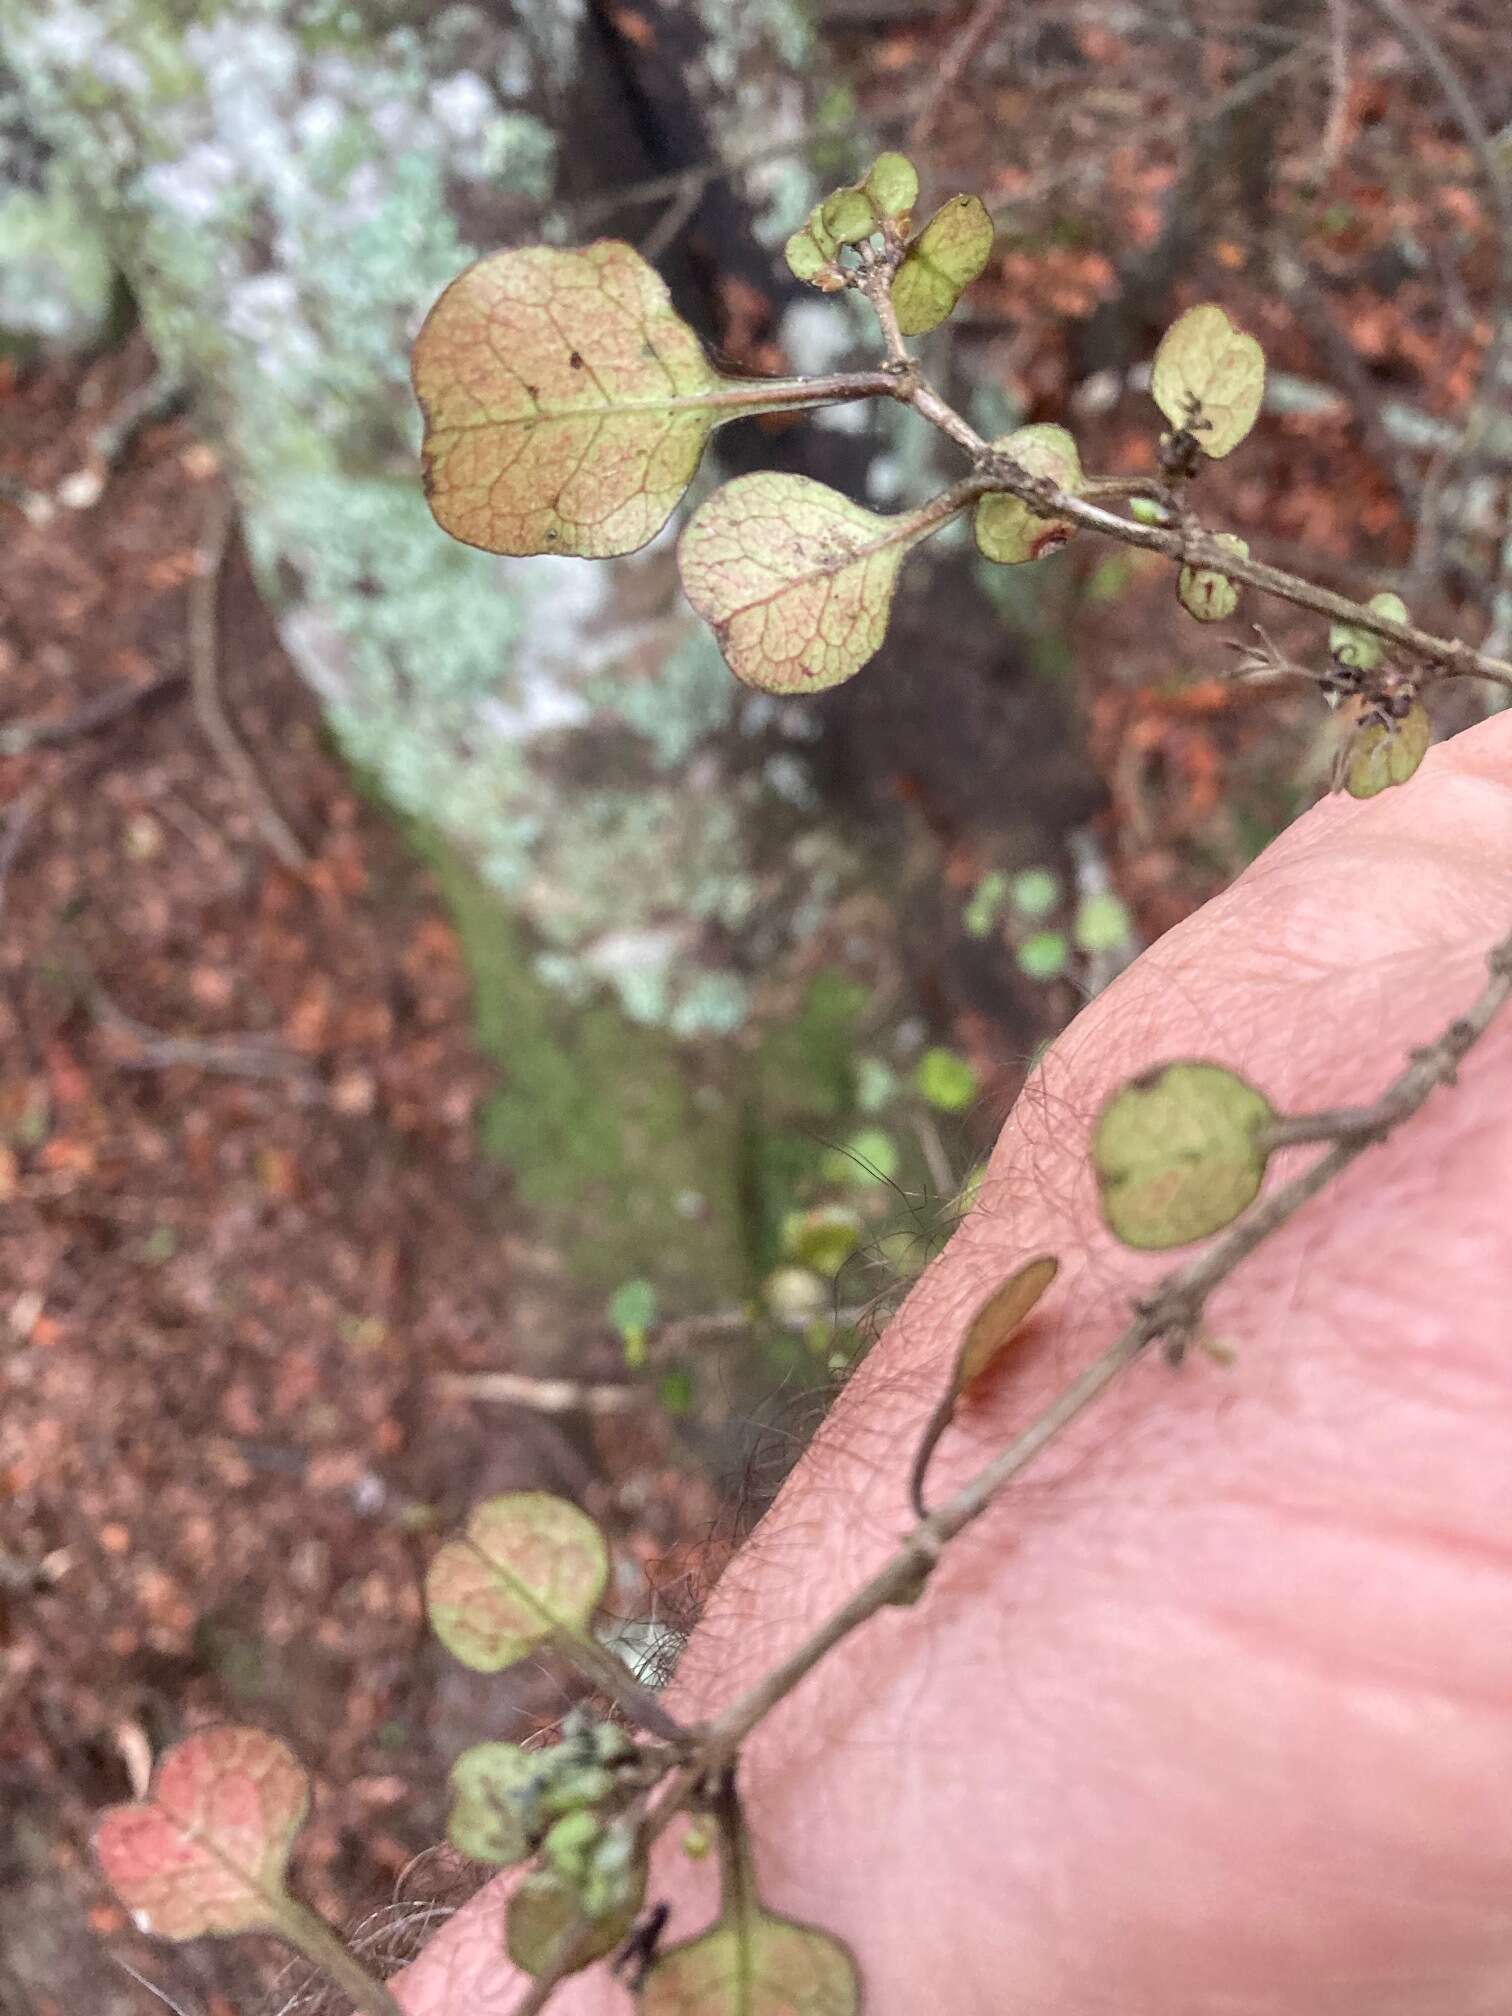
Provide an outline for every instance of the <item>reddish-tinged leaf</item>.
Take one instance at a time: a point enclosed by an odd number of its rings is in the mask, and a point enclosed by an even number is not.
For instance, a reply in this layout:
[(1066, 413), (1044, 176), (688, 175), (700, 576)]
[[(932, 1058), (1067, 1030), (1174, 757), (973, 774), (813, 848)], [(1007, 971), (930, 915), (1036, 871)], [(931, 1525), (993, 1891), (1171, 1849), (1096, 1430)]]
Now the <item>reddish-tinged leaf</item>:
[(472, 1513), (464, 1536), (444, 1544), (431, 1563), (424, 1587), (429, 1618), (438, 1638), (455, 1657), (474, 1670), (492, 1673), (512, 1664), (559, 1631), (574, 1635), (583, 1632), (603, 1594), (608, 1578), (608, 1552), (601, 1532), (589, 1517), (567, 1501), (542, 1493), (518, 1492), (487, 1500)]
[(996, 1362), (1055, 1279), (1060, 1265), (1055, 1256), (1043, 1255), (1022, 1265), (984, 1301), (973, 1317), (959, 1353), (951, 1385), (952, 1400), (959, 1397)]
[(674, 311), (664, 282), (630, 246), (606, 239), (579, 251), (534, 246), (497, 253), (476, 263), (449, 286), (430, 311), (414, 347), (413, 382), (426, 422), (424, 453), (427, 495), (437, 522), (460, 541), (502, 554), (558, 553), (602, 557), (631, 551), (655, 536), (685, 492), (714, 424), (774, 403), (773, 389), (723, 377), (708, 361), (695, 335)]
[(106, 1878), (141, 1930), (170, 1939), (273, 1929), (278, 1920), (289, 1850), (308, 1810), (309, 1788), (306, 1772), (284, 1744), (256, 1729), (220, 1727), (190, 1736), (164, 1755), (145, 1800), (108, 1810), (96, 1825), (94, 1848)]
[(933, 1451), (952, 1420), (960, 1397), (998, 1361), (1057, 1276), (1059, 1263), (1055, 1256), (1043, 1255), (1023, 1264), (986, 1298), (974, 1314), (958, 1352), (945, 1393), (931, 1415), (920, 1438), (911, 1472), (910, 1500), (920, 1518), (927, 1516), (922, 1491)]
[(946, 521), (938, 502), (901, 516), (876, 515), (819, 482), (796, 475), (764, 472), (736, 478), (697, 510), (679, 544), (679, 566), (685, 592), (696, 611), (711, 625), (734, 674), (749, 685), (780, 694), (815, 692), (848, 680), (872, 657), (883, 641), (899, 566), (906, 552)]

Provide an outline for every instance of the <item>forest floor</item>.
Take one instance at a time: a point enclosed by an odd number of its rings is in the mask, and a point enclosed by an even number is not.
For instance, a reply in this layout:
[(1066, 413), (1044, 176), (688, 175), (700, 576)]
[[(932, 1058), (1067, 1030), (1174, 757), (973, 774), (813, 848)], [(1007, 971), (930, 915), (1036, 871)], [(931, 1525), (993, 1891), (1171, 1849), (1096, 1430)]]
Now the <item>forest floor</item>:
[[(214, 1944), (149, 1950), (103, 1896), (87, 1859), (91, 1816), (139, 1786), (148, 1756), (211, 1717), (252, 1720), (296, 1741), (319, 1786), (298, 1875), (315, 1903), (348, 1924), (403, 1896), (406, 1922), (465, 1880), (436, 1842), (450, 1756), (512, 1709), (550, 1719), (562, 1693), (546, 1672), (484, 1692), (427, 1647), (417, 1588), (430, 1536), (487, 1491), (533, 1485), (578, 1497), (616, 1536), (623, 1613), (683, 1618), (723, 1513), (717, 1492), (655, 1404), (607, 1417), (481, 1406), (446, 1389), (447, 1376), (491, 1369), (590, 1380), (624, 1375), (620, 1343), (601, 1317), (570, 1315), (473, 1124), (493, 1070), (476, 1048), (464, 955), (431, 874), (334, 754), (253, 590), (214, 457), (181, 417), (147, 424), (86, 506), (66, 480), (90, 466), (95, 430), (151, 377), (151, 358), (136, 338), (100, 360), (0, 377), (5, 477), (31, 493), (67, 497), (44, 523), (7, 509), (0, 565), (0, 1804), (0, 2003), (2, 2016), (140, 2016), (159, 2005), (105, 1956), (120, 1953), (189, 2011), (246, 2016), (248, 1960)], [(1071, 706), (1100, 788), (1099, 850), (1143, 938), (1157, 935), (1228, 878), (1320, 788), (1327, 751), (1316, 698), (1265, 696), (1217, 676), (1224, 652), (1177, 613), (1163, 567), (1078, 544), (1050, 564), (1075, 651)], [(1024, 124), (1018, 85), (979, 65), (933, 117), (934, 179), (1026, 204), (1096, 160), (1104, 234), (1007, 233), (961, 335), (1035, 418), (1062, 419), (1073, 367), (1064, 335), (1117, 292), (1111, 247), (1151, 242), (1178, 165), (1137, 139), (1179, 110), (1098, 26), (1042, 51), (1036, 158), (982, 169), (987, 132)], [(1488, 270), (1468, 158), (1412, 97), (1411, 79), (1362, 64), (1344, 115), (1354, 146), (1312, 233), (1323, 307), (1379, 391), (1448, 417), (1464, 406), (1485, 340), (1484, 316), (1434, 275), (1392, 279), (1380, 260), (1404, 239), (1454, 243), (1477, 301)], [(1204, 487), (1203, 508), (1266, 554), (1363, 593), (1412, 557), (1411, 512), (1371, 436), (1339, 404), (1278, 417)], [(1299, 380), (1328, 382), (1332, 363), (1240, 235), (1203, 247), (1181, 298), (1216, 293)], [(968, 11), (836, 41), (867, 117), (924, 87)], [(1084, 462), (1107, 470), (1148, 468), (1156, 430), (1125, 395), (1079, 419)], [(992, 857), (968, 835), (947, 847), (943, 874), (963, 903)], [(1036, 1001), (1044, 1034), (1075, 1008), (1074, 993), (1049, 986)], [(226, 760), (220, 717), (232, 722), (261, 783)], [(1282, 648), (1306, 648), (1307, 626), (1283, 614), (1272, 630)], [(1424, 185), (1404, 195), (1384, 163), (1411, 159)], [(267, 792), (288, 835), (270, 843)], [(958, 1045), (981, 1047), (963, 1010)]]
[[(93, 504), (32, 525), (11, 513), (0, 561), (5, 746), (43, 727), (35, 746), (0, 759), (0, 1584), (0, 2009), (107, 2012), (150, 2006), (76, 1929), (126, 1930), (86, 1862), (91, 1813), (131, 1793), (145, 1757), (205, 1719), (251, 1719), (294, 1740), (320, 1781), (316, 1818), (301, 1844), (301, 1879), (342, 1922), (378, 1903), (441, 1830), (446, 1764), (489, 1714), (560, 1712), (560, 1687), (542, 1674), (488, 1695), (428, 1647), (417, 1596), (428, 1536), (492, 1490), (539, 1486), (585, 1501), (617, 1534), (627, 1615), (657, 1610), (637, 1560), (676, 1582), (678, 1546), (713, 1530), (715, 1501), (654, 1404), (604, 1423), (449, 1397), (444, 1376), (481, 1369), (623, 1376), (621, 1348), (604, 1323), (532, 1325), (552, 1288), (509, 1200), (507, 1173), (479, 1156), (473, 1119), (491, 1074), (474, 1045), (468, 973), (436, 886), (393, 822), (354, 788), (258, 602), (235, 538), (217, 558), (226, 494), (213, 457), (181, 418), (144, 428)], [(6, 471), (41, 493), (88, 465), (94, 430), (150, 376), (151, 358), (138, 342), (90, 366), (5, 381)], [(213, 690), (308, 859), (291, 869), (269, 850), (259, 806), (207, 736), (203, 610), (214, 606)], [(200, 2009), (246, 1983), (246, 1961), (215, 1945), (135, 1961)]]

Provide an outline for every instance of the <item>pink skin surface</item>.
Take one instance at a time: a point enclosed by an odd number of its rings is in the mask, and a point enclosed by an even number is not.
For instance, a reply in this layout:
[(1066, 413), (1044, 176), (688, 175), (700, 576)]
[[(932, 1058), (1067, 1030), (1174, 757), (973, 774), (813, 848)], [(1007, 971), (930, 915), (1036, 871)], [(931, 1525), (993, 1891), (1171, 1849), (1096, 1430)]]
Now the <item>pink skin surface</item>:
[[(788, 1699), (749, 1744), (743, 1778), (766, 1899), (851, 1941), (877, 2016), (1505, 2016), (1512, 2007), (1512, 1011), (1421, 1115), (1361, 1161), (1245, 1264), (1210, 1304), (1210, 1327), (1239, 1353), (1234, 1368), (1146, 1359), (949, 1551), (921, 1603), (873, 1619)], [(1063, 1269), (1013, 1360), (939, 1447), (930, 1493), (962, 1480), (1116, 1334), (1130, 1299), (1171, 1264), (1120, 1250), (1100, 1225), (1087, 1166), (1088, 1126), (1102, 1096), (1136, 1071), (1185, 1053), (1230, 1062), (1288, 1111), (1368, 1101), (1484, 984), (1483, 951), (1512, 924), (1512, 713), (1433, 752), (1412, 785), (1365, 804), (1333, 800), (1310, 812), (1221, 897), (1154, 947), (1062, 1036), (1003, 1128), (978, 1209), (931, 1268), (712, 1597), (671, 1697), (679, 1713), (706, 1713), (749, 1684), (888, 1555), (905, 1527), (905, 1480), (914, 1441), (974, 1306), (1023, 1258), (1050, 1249)], [(412, 2016), (505, 2016), (525, 1985), (502, 1958), (497, 1886), (452, 1922), (396, 1986)], [(667, 1843), (652, 1893), (674, 1898), (673, 1938), (706, 1922), (712, 1879)], [(630, 2005), (601, 1972), (557, 1991), (557, 2016), (598, 2016)]]

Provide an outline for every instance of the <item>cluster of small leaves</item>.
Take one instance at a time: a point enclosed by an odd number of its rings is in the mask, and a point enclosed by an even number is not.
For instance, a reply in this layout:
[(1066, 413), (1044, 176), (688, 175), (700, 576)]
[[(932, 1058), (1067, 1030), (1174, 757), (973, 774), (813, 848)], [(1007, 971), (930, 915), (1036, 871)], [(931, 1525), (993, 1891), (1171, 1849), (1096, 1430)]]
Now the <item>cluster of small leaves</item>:
[[(628, 1939), (644, 1902), (649, 1877), (635, 1806), (673, 1760), (669, 1752), (640, 1744), (623, 1728), (579, 1712), (567, 1717), (559, 1742), (535, 1750), (502, 1741), (479, 1744), (459, 1757), (450, 1776), (455, 1796), (447, 1831), (461, 1852), (503, 1867), (536, 1858), (510, 1895), (505, 1916), (505, 1948), (516, 1967), (536, 1977), (581, 1969), (607, 1956)], [(575, 1506), (534, 1492), (490, 1499), (474, 1511), (462, 1536), (443, 1545), (432, 1564), (425, 1592), (432, 1627), (451, 1651), (479, 1670), (494, 1671), (547, 1640), (568, 1646), (586, 1630), (606, 1582), (608, 1548), (598, 1527)], [(844, 1947), (817, 1930), (772, 1917), (757, 1906), (748, 1884), (725, 1898), (713, 1929), (651, 1960), (636, 1991), (641, 2009), (691, 2016), (778, 2016), (851, 2016), (858, 2004), (854, 1965)]]
[[(1404, 670), (1387, 644), (1378, 635), (1353, 624), (1338, 621), (1329, 630), (1330, 671), (1323, 681), (1330, 698), (1349, 707), (1352, 729), (1341, 752), (1335, 783), (1356, 798), (1368, 798), (1408, 780), (1420, 766), (1431, 740), (1431, 724), (1412, 673)], [(1399, 625), (1409, 622), (1407, 607), (1397, 594), (1384, 592), (1373, 595), (1366, 606), (1373, 613)]]
[[(498, 553), (606, 556), (630, 551), (658, 533), (678, 505), (716, 424), (755, 413), (879, 393), (916, 400), (922, 380), (901, 344), (942, 324), (992, 255), (993, 224), (978, 196), (953, 195), (915, 230), (919, 175), (905, 155), (883, 153), (861, 179), (826, 195), (784, 248), (791, 272), (824, 293), (859, 288), (876, 306), (889, 347), (888, 371), (805, 381), (730, 377), (712, 364), (654, 272), (628, 244), (605, 240), (576, 251), (533, 246), (487, 256), (456, 279), (431, 310), (414, 349), (414, 381), (424, 416), (427, 494), (440, 525), (460, 539)], [(679, 545), (682, 584), (740, 680), (778, 695), (817, 693), (855, 676), (882, 645), (901, 563), (912, 549), (970, 507), (979, 551), (997, 565), (1039, 560), (1073, 537), (1078, 524), (1052, 501), (1078, 498), (1088, 486), (1075, 440), (1063, 426), (1035, 423), (980, 446), (975, 483), (904, 513), (881, 514), (799, 474), (751, 473), (720, 489), (693, 514)], [(1151, 366), (1151, 397), (1167, 424), (1158, 446), (1165, 493), (1131, 498), (1133, 518), (1190, 529), (1178, 492), (1207, 462), (1229, 456), (1252, 431), (1263, 400), (1266, 364), (1259, 342), (1212, 302), (1183, 312), (1162, 337)], [(1363, 797), (1411, 775), (1430, 736), (1415, 693), (1380, 692), (1381, 643), (1370, 631), (1340, 624), (1331, 640), (1333, 671), (1356, 682), (1339, 783)], [(1181, 606), (1202, 623), (1226, 622), (1238, 611), (1238, 583), (1206, 558), (1180, 565), (1176, 590)], [(1247, 561), (1247, 542), (1220, 532), (1213, 543)], [(1371, 611), (1390, 614), (1397, 597), (1376, 597)]]
[(842, 250), (860, 245), (878, 234), (897, 240), (905, 236), (918, 194), (918, 175), (912, 163), (902, 154), (890, 153), (878, 157), (862, 181), (833, 192), (814, 208), (804, 226), (787, 240), (784, 257), (795, 277), (825, 292), (840, 292), (850, 283), (841, 260)]
[[(712, 428), (729, 418), (859, 395), (849, 382), (741, 379), (719, 372), (673, 307), (664, 284), (629, 245), (607, 240), (575, 252), (534, 246), (485, 257), (451, 284), (434, 307), (414, 348), (428, 497), (443, 529), (490, 552), (603, 557), (631, 551), (660, 532), (683, 496)], [(1075, 501), (1092, 487), (1069, 431), (1041, 423), (979, 445), (977, 480), (905, 514), (877, 514), (802, 476), (751, 474), (724, 487), (691, 517), (678, 556), (685, 589), (742, 680), (775, 693), (815, 692), (854, 675), (881, 645), (900, 564), (913, 547), (969, 507), (978, 550), (996, 565), (1030, 564), (1076, 534)], [(539, 1978), (591, 1964), (627, 1941), (647, 1895), (646, 1798), (695, 1744), (626, 1674), (618, 1678), (658, 1743), (576, 1710), (550, 1746), (483, 1742), (456, 1759), (449, 1836), (464, 1854), (502, 1868), (529, 1862), (507, 1906), (505, 1944), (514, 1964)], [(190, 1736), (165, 1754), (143, 1798), (103, 1814), (94, 1841), (103, 1872), (141, 1930), (169, 1938), (271, 1931), (323, 1966), (365, 2012), (397, 2016), (398, 2004), (286, 1889), (287, 1860), (309, 1805), (309, 1778), (285, 1744), (255, 1729), (215, 1728)], [(1091, 1154), (1103, 1215), (1114, 1236), (1136, 1250), (1164, 1250), (1211, 1236), (1250, 1208), (1279, 1142), (1323, 1137), (1287, 1126), (1265, 1095), (1220, 1063), (1179, 1059), (1118, 1088), (1097, 1117)], [(491, 1674), (545, 1649), (565, 1653), (601, 1682), (609, 1659), (590, 1629), (610, 1576), (605, 1536), (581, 1509), (543, 1493), (490, 1498), (433, 1558), (424, 1591), (432, 1629), (463, 1665)], [(877, 306), (891, 354), (882, 389), (914, 397), (921, 380), (897, 341), (938, 327), (991, 257), (992, 224), (976, 196), (953, 196), (915, 232), (918, 175), (906, 156), (883, 154), (861, 180), (827, 196), (786, 246), (792, 272), (825, 293), (858, 286)], [(696, 1785), (688, 1803), (716, 1823), (721, 1849), (721, 1913), (710, 1929), (649, 1959), (635, 1993), (649, 2016), (857, 2016), (859, 1987), (849, 1951), (823, 1931), (770, 1914), (760, 1902), (729, 1765), (717, 1785)], [(1233, 617), (1239, 589), (1182, 512), (1179, 487), (1244, 441), (1260, 413), (1266, 368), (1259, 344), (1213, 303), (1187, 310), (1163, 336), (1151, 368), (1164, 485), (1130, 500), (1134, 518), (1183, 530), (1177, 599), (1204, 624)], [(1415, 674), (1373, 628), (1335, 622), (1319, 684), (1349, 723), (1336, 781), (1361, 799), (1407, 780), (1421, 763), (1432, 733)], [(910, 1494), (921, 1520), (930, 1458), (966, 1396), (985, 1387), (1056, 1277), (1058, 1260), (1043, 1254), (1019, 1266), (973, 1315), (915, 1455)], [(795, 1215), (784, 1241), (796, 1273), (823, 1284), (854, 1251), (861, 1221), (843, 1206)], [(1054, 875), (1033, 869), (974, 892), (966, 928), (984, 936), (1004, 907), (1043, 927), (1061, 900)], [(935, 1110), (958, 1114), (976, 1097), (976, 1073), (948, 1050), (921, 1059), (913, 1088)], [(657, 1306), (649, 1282), (624, 1283), (608, 1310), (632, 1363), (642, 1359)], [(1113, 896), (1073, 934), (1088, 952), (1128, 934), (1127, 914)], [(1065, 937), (1042, 927), (1016, 947), (1024, 971), (1040, 938), (1045, 978), (1065, 967)], [(1365, 613), (1406, 627), (1401, 598), (1383, 592)], [(1210, 543), (1246, 563), (1247, 543), (1221, 532)], [(915, 1600), (928, 1567), (890, 1599)]]

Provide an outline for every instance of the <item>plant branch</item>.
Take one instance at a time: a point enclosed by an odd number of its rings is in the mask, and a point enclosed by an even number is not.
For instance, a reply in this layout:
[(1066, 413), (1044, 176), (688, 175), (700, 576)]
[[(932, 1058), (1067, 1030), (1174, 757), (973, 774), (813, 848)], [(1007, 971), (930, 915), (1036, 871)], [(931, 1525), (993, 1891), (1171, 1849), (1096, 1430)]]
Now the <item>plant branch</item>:
[[(877, 318), (883, 339), (888, 369), (896, 375), (917, 380), (918, 368), (901, 332), (891, 290), (898, 263), (896, 258), (884, 256), (880, 259), (868, 259), (854, 273), (854, 284), (867, 298)], [(911, 400), (912, 386), (906, 384), (896, 395)]]
[[(656, 1786), (647, 1789), (626, 1816), (635, 1829), (637, 1855), (643, 1855), (677, 1815), (698, 1795), (707, 1777), (702, 1762), (678, 1765)], [(579, 1968), (592, 1931), (591, 1921), (584, 1919), (577, 1932), (559, 1948), (552, 1963), (537, 1978), (511, 2011), (509, 2016), (538, 2016), (562, 1981)]]
[(748, 378), (731, 381), (723, 390), (703, 394), (682, 403), (706, 408), (732, 407), (754, 411), (799, 411), (831, 404), (874, 397), (901, 397), (896, 370), (882, 369), (842, 371), (814, 377)]
[(252, 758), (240, 740), (223, 703), (219, 683), (219, 646), (216, 607), (222, 568), (234, 516), (234, 507), (228, 496), (214, 506), (201, 557), (201, 569), (189, 586), (188, 642), (192, 699), (202, 730), (225, 770), (248, 802), (272, 852), (290, 873), (301, 875), (310, 867), (308, 854), (275, 804)]
[(369, 1972), (344, 1943), (315, 1913), (288, 1895), (278, 1902), (276, 1928), (279, 1935), (340, 1990), (363, 2016), (406, 2016), (399, 2003), (383, 1982)]
[(1360, 1155), (1420, 1110), (1436, 1087), (1453, 1081), (1460, 1063), (1512, 997), (1512, 933), (1487, 954), (1488, 978), (1475, 1002), (1428, 1047), (1414, 1053), (1408, 1065), (1371, 1107), (1339, 1115), (1347, 1128), (1314, 1163), (1258, 1203), (1203, 1252), (1162, 1279), (1151, 1296), (1136, 1305), (1132, 1321), (1115, 1343), (1073, 1380), (1035, 1422), (907, 1536), (895, 1554), (793, 1653), (712, 1722), (701, 1755), (707, 1770), (731, 1758), (758, 1723), (841, 1641), (885, 1606), (913, 1600), (947, 1543), (972, 1522), (1158, 1339), (1182, 1348), (1190, 1338), (1213, 1291), (1254, 1251)]
[[(976, 470), (948, 493), (956, 511), (994, 490), (1017, 496), (1041, 516), (1063, 518), (1089, 530), (1195, 568), (1207, 568), (1331, 620), (1348, 623), (1383, 638), (1425, 662), (1437, 666), (1443, 676), (1479, 676), (1512, 688), (1512, 663), (1475, 650), (1463, 643), (1383, 616), (1361, 603), (1262, 561), (1241, 556), (1218, 544), (1212, 531), (1190, 520), (1178, 526), (1152, 526), (1121, 516), (1079, 494), (1061, 490), (1046, 478), (1034, 476), (1001, 452), (983, 446)], [(922, 387), (907, 395), (911, 404), (928, 418), (935, 418), (918, 396)]]
[[(1453, 1082), (1460, 1063), (1512, 998), (1512, 936), (1511, 932), (1487, 953), (1487, 981), (1467, 1012), (1450, 1023), (1434, 1043), (1413, 1053), (1406, 1067), (1372, 1106), (1301, 1118), (1296, 1125), (1332, 1123), (1331, 1144), (1309, 1167), (1265, 1197), (1197, 1257), (1171, 1272), (1139, 1303), (1122, 1335), (1072, 1381), (1031, 1425), (934, 1512), (918, 1521), (890, 1559), (781, 1663), (696, 1735), (696, 1750), (640, 1795), (632, 1816), (638, 1853), (643, 1853), (689, 1805), (715, 1805), (746, 1737), (838, 1644), (887, 1606), (910, 1603), (918, 1597), (947, 1544), (969, 1525), (1156, 1342), (1165, 1339), (1175, 1359), (1190, 1341), (1212, 1293), (1251, 1254), (1358, 1157), (1417, 1112), (1438, 1086)], [(591, 1929), (585, 1924), (579, 1936), (562, 1947), (554, 1964), (533, 1982), (510, 2016), (539, 2016), (557, 1987), (579, 1964)], [(1294, 1133), (1276, 1146), (1318, 1135)]]
[(607, 1650), (588, 1634), (560, 1630), (554, 1634), (554, 1644), (590, 1681), (634, 1722), (685, 1756), (697, 1745), (697, 1734), (679, 1722), (667, 1711), (654, 1691), (644, 1686), (613, 1653)]
[(942, 107), (956, 89), (965, 70), (981, 50), (1006, 11), (1007, 0), (978, 0), (978, 4), (965, 26), (956, 36), (938, 64), (933, 82), (909, 133), (909, 147), (921, 150), (927, 145)]
[(59, 746), (95, 732), (139, 708), (149, 706), (174, 694), (186, 682), (184, 673), (163, 673), (141, 684), (119, 685), (89, 700), (67, 716), (57, 719), (12, 720), (0, 728), (0, 756), (13, 757), (41, 748)]

